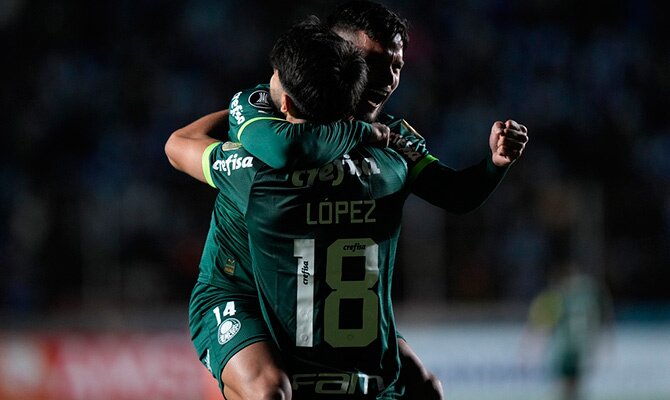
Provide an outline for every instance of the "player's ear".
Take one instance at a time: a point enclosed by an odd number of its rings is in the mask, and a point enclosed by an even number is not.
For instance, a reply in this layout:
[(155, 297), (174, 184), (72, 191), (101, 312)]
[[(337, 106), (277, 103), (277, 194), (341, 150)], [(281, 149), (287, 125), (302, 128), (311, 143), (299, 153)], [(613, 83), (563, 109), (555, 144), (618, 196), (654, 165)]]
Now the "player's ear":
[(293, 101), (288, 94), (284, 92), (281, 94), (280, 105), (280, 110), (282, 114), (296, 118), (297, 110)]

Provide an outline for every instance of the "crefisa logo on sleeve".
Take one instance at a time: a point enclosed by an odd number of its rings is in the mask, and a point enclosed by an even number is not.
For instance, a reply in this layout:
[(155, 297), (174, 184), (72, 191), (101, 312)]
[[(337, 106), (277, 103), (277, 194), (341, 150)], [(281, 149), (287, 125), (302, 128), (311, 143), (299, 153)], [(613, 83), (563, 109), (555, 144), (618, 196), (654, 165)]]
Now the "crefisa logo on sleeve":
[(219, 326), (218, 335), (218, 342), (222, 345), (226, 343), (234, 337), (239, 331), (241, 327), (241, 324), (239, 320), (235, 318), (228, 318), (222, 322)]
[(273, 109), (271, 101), (270, 94), (267, 90), (256, 90), (249, 96), (248, 100), (249, 104), (258, 109), (266, 111), (269, 111)]

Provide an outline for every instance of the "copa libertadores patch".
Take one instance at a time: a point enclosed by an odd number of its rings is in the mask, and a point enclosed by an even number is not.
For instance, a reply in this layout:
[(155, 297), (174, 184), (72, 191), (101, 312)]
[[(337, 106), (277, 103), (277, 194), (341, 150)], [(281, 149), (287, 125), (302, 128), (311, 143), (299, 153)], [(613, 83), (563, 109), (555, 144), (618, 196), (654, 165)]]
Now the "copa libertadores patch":
[(272, 110), (272, 106), (270, 98), (270, 93), (266, 90), (256, 90), (249, 96), (248, 100), (249, 104), (258, 109), (268, 111)]

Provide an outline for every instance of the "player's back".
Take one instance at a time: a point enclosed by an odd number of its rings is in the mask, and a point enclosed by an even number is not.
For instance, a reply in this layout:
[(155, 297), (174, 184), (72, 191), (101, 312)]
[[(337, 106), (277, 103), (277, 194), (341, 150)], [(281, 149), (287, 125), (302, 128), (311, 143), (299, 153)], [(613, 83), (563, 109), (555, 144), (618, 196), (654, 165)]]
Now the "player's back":
[(399, 369), (396, 331), (391, 302), (391, 282), (402, 208), (406, 195), (407, 164), (395, 151), (370, 147), (359, 147), (345, 156), (319, 168), (295, 171), (260, 169), (253, 183), (246, 218), (250, 234), (255, 275), (266, 319), (288, 365), (294, 390), (299, 397), (311, 398), (315, 392), (354, 395), (365, 390), (372, 392), (394, 383)]

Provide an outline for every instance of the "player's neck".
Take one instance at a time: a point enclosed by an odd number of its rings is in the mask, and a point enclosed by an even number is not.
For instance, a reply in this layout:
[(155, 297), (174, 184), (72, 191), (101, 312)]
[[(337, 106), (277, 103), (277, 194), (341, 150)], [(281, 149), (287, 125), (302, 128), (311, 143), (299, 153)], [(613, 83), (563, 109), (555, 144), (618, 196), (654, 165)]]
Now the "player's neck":
[(287, 113), (286, 116), (286, 120), (291, 123), (296, 124), (304, 123), (308, 121), (307, 120), (300, 118), (299, 118), (293, 116), (289, 113)]

